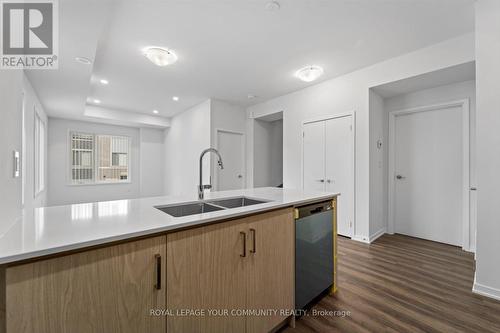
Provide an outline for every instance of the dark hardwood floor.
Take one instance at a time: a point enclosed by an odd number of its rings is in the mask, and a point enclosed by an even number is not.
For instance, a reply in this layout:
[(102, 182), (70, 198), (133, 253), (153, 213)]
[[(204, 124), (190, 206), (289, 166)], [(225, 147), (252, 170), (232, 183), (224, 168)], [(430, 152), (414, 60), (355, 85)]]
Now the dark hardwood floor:
[(444, 332), (500, 332), (500, 302), (472, 293), (474, 262), (473, 255), (463, 251), (459, 248), (447, 245), (400, 235), (384, 235), (371, 244), (364, 244), (339, 237), (338, 292), (336, 296), (324, 296), (311, 310), (326, 310), (349, 311), (350, 315), (344, 317), (325, 314), (318, 316), (306, 315), (297, 320), (295, 329), (287, 328), (284, 332)]

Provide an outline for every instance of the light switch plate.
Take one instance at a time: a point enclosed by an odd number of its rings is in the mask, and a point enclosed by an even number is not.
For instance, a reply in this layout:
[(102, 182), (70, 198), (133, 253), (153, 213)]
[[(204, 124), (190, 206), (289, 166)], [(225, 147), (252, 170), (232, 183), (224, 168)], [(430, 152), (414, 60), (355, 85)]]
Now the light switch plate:
[(18, 178), (20, 175), (20, 155), (19, 151), (14, 151), (13, 154), (13, 163), (14, 169), (13, 167), (14, 172), (13, 176), (15, 177), (13, 178)]

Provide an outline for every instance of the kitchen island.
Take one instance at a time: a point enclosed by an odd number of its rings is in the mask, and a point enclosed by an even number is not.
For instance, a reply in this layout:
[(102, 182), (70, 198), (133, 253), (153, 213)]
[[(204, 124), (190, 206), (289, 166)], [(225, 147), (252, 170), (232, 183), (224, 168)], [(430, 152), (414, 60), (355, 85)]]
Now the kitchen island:
[(221, 199), (243, 197), (262, 201), (246, 206), (226, 208), (221, 206), (216, 210), (175, 217), (164, 212), (161, 208), (190, 203), (200, 203), (193, 197), (157, 197), (71, 205), (35, 209), (14, 223), (0, 239), (0, 332), (268, 332), (294, 318), (294, 262), (295, 256), (294, 217), (296, 207), (329, 200), (336, 212), (336, 194), (273, 188), (253, 189), (207, 193), (204, 201), (209, 203)]

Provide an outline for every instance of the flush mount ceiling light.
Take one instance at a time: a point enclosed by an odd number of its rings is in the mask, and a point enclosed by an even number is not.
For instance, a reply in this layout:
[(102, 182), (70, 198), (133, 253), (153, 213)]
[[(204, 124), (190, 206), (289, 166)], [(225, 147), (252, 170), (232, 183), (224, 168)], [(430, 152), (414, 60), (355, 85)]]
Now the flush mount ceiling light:
[(172, 51), (162, 47), (148, 47), (143, 49), (143, 53), (145, 57), (149, 59), (150, 61), (158, 66), (166, 66), (174, 63), (178, 60), (176, 54)]
[(258, 97), (257, 95), (249, 94), (247, 96), (248, 99), (254, 99)]
[(101, 102), (101, 100), (97, 99), (92, 99), (92, 103), (96, 104), (100, 104)]
[(80, 63), (88, 65), (89, 65), (93, 62), (88, 58), (84, 57), (75, 57), (75, 60)]
[(154, 110), (152, 111), (154, 114), (158, 114), (160, 112), (158, 110)]
[(266, 9), (269, 11), (276, 11), (280, 9), (280, 5), (279, 2), (275, 1), (269, 1), (266, 5)]
[(173, 101), (179, 101), (179, 97), (175, 96), (172, 97)]
[(104, 85), (108, 85), (109, 83), (109, 81), (105, 79), (101, 79), (99, 82)]
[(314, 66), (307, 66), (298, 70), (295, 74), (296, 77), (303, 81), (307, 82), (311, 82), (315, 80), (320, 77), (323, 73), (323, 69), (322, 67), (313, 65)]

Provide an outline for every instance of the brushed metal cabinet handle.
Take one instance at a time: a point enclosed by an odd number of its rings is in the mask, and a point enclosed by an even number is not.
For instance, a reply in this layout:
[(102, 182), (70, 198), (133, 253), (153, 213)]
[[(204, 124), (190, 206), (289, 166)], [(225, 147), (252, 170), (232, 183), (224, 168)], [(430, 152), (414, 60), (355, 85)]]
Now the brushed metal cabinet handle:
[(252, 250), (250, 250), (250, 253), (256, 253), (256, 230), (252, 228), (251, 227), (250, 231), (252, 235), (253, 242), (252, 246)]
[(155, 257), (156, 274), (156, 278), (155, 289), (160, 290), (161, 288), (161, 256), (160, 254), (156, 254)]
[(246, 257), (246, 233), (244, 232), (240, 232), (241, 237), (242, 235), (243, 243), (243, 253), (239, 255), (241, 256), (239, 257)]

